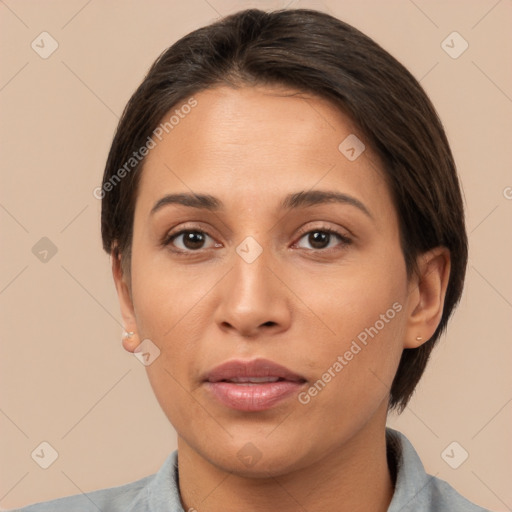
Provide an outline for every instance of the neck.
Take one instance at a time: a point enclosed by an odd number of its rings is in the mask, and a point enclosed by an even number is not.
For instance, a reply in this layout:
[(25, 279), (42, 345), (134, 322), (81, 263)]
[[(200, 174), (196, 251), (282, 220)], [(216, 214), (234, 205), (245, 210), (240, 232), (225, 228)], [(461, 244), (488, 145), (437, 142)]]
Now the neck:
[(256, 511), (277, 509), (283, 512), (336, 510), (340, 512), (386, 512), (393, 495), (393, 484), (387, 462), (385, 427), (385, 421), (367, 427), (333, 450), (308, 466), (275, 476), (252, 478), (225, 471), (205, 459), (179, 436), (178, 441), (178, 467), (180, 492), (185, 511), (214, 512)]

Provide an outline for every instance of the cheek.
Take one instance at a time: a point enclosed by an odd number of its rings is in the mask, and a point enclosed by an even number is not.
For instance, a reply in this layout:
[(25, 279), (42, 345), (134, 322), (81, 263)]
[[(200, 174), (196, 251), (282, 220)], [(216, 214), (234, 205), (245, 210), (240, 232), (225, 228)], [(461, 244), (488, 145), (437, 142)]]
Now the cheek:
[(377, 324), (377, 330), (384, 332), (396, 328), (403, 318), (399, 310), (403, 310), (404, 294), (407, 291), (405, 273), (400, 264), (394, 265), (390, 262), (386, 270), (381, 270), (370, 263), (364, 267), (343, 269), (337, 273), (331, 273), (328, 280), (324, 279), (315, 282), (310, 278), (305, 279), (297, 276), (295, 288), (297, 294), (307, 298), (307, 304), (322, 322), (326, 329), (327, 339), (341, 347), (367, 329)]
[(321, 331), (325, 334), (315, 342), (314, 350), (303, 351), (309, 366), (321, 381), (316, 387), (323, 396), (318, 402), (337, 404), (344, 403), (353, 410), (363, 410), (361, 402), (366, 402), (369, 408), (381, 401), (389, 390), (397, 368), (403, 348), (402, 341), (405, 323), (405, 300), (406, 280), (405, 269), (397, 258), (395, 263), (388, 261), (387, 272), (376, 265), (369, 265), (357, 272), (341, 273), (330, 280), (328, 287), (322, 285), (322, 290), (317, 293), (309, 287), (308, 304), (321, 320), (326, 328)]
[(132, 263), (132, 285), (134, 306), (138, 327), (144, 336), (158, 340), (164, 341), (174, 337), (174, 333), (180, 326), (182, 322), (190, 322), (190, 316), (194, 316), (196, 307), (205, 296), (215, 281), (211, 273), (199, 272), (193, 265), (189, 266), (173, 264), (170, 257), (165, 250), (152, 250), (148, 248), (149, 244), (148, 240), (141, 240), (133, 254)]
[(152, 364), (145, 368), (157, 399), (169, 417), (175, 416), (179, 408), (190, 405), (190, 395), (185, 390), (189, 388), (189, 370), (194, 365), (201, 365), (201, 353), (195, 340), (201, 340), (212, 318), (208, 308), (208, 293), (219, 279), (213, 272), (198, 272), (197, 269), (172, 266), (164, 251), (152, 252), (142, 248), (134, 252), (132, 262), (132, 285), (134, 306), (138, 330), (141, 337), (149, 339), (158, 347), (159, 355)]
[(201, 353), (195, 340), (201, 339), (199, 334), (205, 330), (204, 321), (210, 318), (201, 307), (202, 288), (197, 284), (192, 286), (184, 292), (182, 282), (172, 279), (164, 278), (158, 273), (153, 276), (159, 279), (152, 279), (151, 272), (146, 275), (136, 296), (138, 301), (137, 323), (144, 338), (148, 338), (158, 347), (159, 355), (146, 369), (147, 375), (157, 401), (170, 422), (178, 432), (185, 432), (190, 428), (189, 417), (201, 418), (204, 413), (197, 402), (191, 399), (190, 380), (190, 369), (201, 362)]

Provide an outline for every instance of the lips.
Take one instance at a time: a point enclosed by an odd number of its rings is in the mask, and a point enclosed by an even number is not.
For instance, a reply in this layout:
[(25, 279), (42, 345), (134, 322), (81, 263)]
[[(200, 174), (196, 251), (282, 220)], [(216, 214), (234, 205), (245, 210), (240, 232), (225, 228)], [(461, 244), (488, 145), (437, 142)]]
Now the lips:
[(243, 361), (239, 360), (229, 361), (215, 368), (205, 375), (204, 382), (205, 387), (212, 397), (225, 406), (234, 409), (245, 411), (260, 411), (268, 409), (297, 393), (303, 386), (306, 381), (305, 378), (281, 365), (265, 359), (258, 359), (250, 361)]
[(257, 359), (250, 361), (229, 361), (216, 367), (206, 375), (206, 380), (209, 382), (232, 381), (237, 379), (244, 380), (254, 380), (256, 383), (258, 379), (266, 379), (286, 380), (292, 382), (297, 382), (301, 381), (305, 382), (305, 378), (298, 374), (281, 365), (265, 359)]

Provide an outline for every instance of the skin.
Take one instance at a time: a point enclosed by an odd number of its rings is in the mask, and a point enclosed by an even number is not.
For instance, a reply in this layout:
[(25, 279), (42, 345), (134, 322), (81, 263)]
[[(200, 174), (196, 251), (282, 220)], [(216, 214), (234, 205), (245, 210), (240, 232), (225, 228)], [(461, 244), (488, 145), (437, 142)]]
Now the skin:
[[(123, 274), (119, 260), (113, 259), (113, 273), (126, 330), (137, 333), (122, 343), (130, 353), (147, 337), (160, 349), (160, 356), (146, 368), (155, 395), (178, 435), (180, 490), (184, 509), (194, 508), (200, 512), (282, 510), (386, 511), (394, 490), (386, 460), (385, 428), (390, 388), (403, 348), (415, 348), (432, 336), (441, 318), (450, 265), (448, 250), (439, 247), (419, 257), (419, 272), (408, 279), (400, 245), (397, 215), (378, 159), (369, 147), (352, 163), (337, 148), (350, 133), (364, 140), (349, 118), (324, 99), (275, 87), (220, 87), (195, 94), (197, 105), (146, 157), (136, 203), (132, 248), (131, 277)], [(396, 302), (403, 308), (308, 404), (302, 404), (295, 396), (264, 412), (245, 412), (229, 409), (211, 397), (201, 379), (204, 373), (227, 360), (268, 358), (307, 378), (304, 391), (317, 381), (349, 347), (358, 334), (374, 324)], [(370, 215), (349, 204), (329, 203), (287, 210), (279, 209), (284, 195), (310, 189), (342, 192), (363, 203)], [(163, 195), (179, 192), (212, 194), (224, 203), (224, 209), (215, 212), (172, 204), (150, 215), (152, 207)], [(235, 250), (250, 235), (264, 250), (256, 260), (248, 264)], [(179, 236), (166, 248), (160, 241), (184, 228), (207, 233), (194, 245)], [(261, 458), (248, 468), (237, 455), (250, 442)], [(333, 229), (352, 241), (346, 245), (334, 235), (315, 243), (311, 232)], [(191, 253), (189, 257), (172, 252), (171, 248)]]

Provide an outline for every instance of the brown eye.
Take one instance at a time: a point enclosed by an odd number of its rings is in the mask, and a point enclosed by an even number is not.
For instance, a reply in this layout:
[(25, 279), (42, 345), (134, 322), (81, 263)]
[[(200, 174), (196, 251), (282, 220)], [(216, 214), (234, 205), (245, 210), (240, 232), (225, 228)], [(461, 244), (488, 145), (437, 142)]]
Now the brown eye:
[(331, 234), (329, 233), (319, 231), (315, 231), (308, 234), (308, 241), (314, 249), (322, 249), (326, 247), (329, 243), (331, 238)]
[(207, 238), (211, 238), (205, 232), (197, 230), (184, 230), (171, 236), (166, 243), (166, 245), (174, 244), (179, 250), (184, 251), (193, 251), (204, 248), (204, 245)]
[[(337, 245), (342, 246), (347, 245), (352, 241), (345, 236), (335, 231), (328, 229), (314, 229), (316, 230), (311, 230), (303, 235), (300, 240), (306, 240), (310, 247), (301, 247), (304, 248), (314, 250), (321, 250), (333, 247), (331, 243), (337, 239), (340, 243)], [(300, 242), (297, 244), (300, 246)]]

